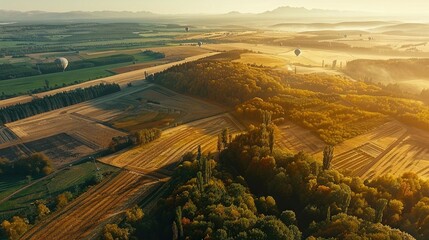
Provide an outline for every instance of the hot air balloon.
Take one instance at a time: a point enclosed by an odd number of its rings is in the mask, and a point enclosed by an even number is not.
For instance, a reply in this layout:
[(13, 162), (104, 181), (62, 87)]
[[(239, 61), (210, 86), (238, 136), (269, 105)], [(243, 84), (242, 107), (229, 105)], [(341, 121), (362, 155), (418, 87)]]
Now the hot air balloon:
[(63, 57), (59, 57), (61, 58), (57, 58), (55, 61), (55, 65), (56, 64), (58, 68), (61, 68), (64, 72), (68, 66), (69, 63), (67, 59)]
[(200, 41), (199, 43), (198, 41), (198, 46), (201, 47), (203, 43)]
[(299, 56), (301, 54), (301, 50), (300, 49), (296, 49), (294, 52), (296, 56)]
[(185, 27), (185, 31), (188, 32), (189, 32), (190, 28), (189, 27)]

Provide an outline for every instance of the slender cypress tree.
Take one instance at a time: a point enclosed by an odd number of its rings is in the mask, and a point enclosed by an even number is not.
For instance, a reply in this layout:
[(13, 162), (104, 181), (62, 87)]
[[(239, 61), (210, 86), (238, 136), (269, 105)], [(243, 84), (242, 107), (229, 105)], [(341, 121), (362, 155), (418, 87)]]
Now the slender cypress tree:
[(325, 147), (323, 153), (323, 170), (329, 170), (331, 166), (332, 158), (333, 160), (334, 147), (330, 145), (329, 145)]

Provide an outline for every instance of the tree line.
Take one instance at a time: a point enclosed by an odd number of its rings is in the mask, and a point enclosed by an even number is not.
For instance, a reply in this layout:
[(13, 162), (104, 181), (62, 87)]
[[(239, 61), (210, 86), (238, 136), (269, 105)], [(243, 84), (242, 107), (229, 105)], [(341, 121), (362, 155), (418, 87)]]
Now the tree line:
[(0, 158), (0, 177), (9, 177), (14, 176), (23, 177), (30, 176), (36, 178), (49, 175), (54, 171), (52, 160), (43, 154), (37, 153), (27, 157), (23, 158), (13, 161), (7, 160), (9, 159)]
[(113, 137), (109, 145), (109, 150), (112, 152), (116, 152), (126, 148), (133, 145), (139, 145), (141, 146), (149, 143), (161, 137), (162, 132), (160, 129), (154, 128), (150, 128), (152, 129), (144, 129), (140, 131), (137, 131), (129, 135), (125, 136), (123, 136)]
[(92, 86), (84, 89), (79, 88), (71, 91), (58, 93), (53, 95), (46, 96), (39, 99), (35, 99), (30, 102), (6, 107), (0, 109), (0, 124), (4, 124), (12, 122), (33, 116), (42, 113), (69, 106), (103, 96), (120, 91), (120, 86), (117, 84), (105, 84), (103, 83), (96, 86)]
[(155, 59), (161, 59), (166, 57), (166, 55), (164, 53), (160, 52), (158, 52), (150, 50), (146, 50), (141, 53), (142, 55), (151, 57)]

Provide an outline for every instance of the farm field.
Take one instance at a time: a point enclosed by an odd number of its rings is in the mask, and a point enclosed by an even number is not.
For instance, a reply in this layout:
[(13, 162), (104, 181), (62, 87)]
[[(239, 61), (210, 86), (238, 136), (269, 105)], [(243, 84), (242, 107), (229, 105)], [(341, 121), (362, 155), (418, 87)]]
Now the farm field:
[(0, 181), (0, 200), (1, 200), (7, 197), (11, 194), (28, 184), (28, 180), (27, 179), (11, 178), (1, 178)]
[[(332, 164), (333, 168), (344, 172), (348, 175), (361, 177), (365, 179), (369, 179), (388, 174), (399, 176), (407, 172), (416, 172), (421, 178), (429, 179), (429, 134), (417, 129), (413, 129), (395, 121), (391, 121), (365, 134), (346, 141), (335, 146), (334, 156)], [(295, 153), (302, 151), (313, 155), (318, 159), (323, 159), (322, 152), (326, 144), (316, 136), (309, 131), (289, 122), (278, 126), (277, 140), (276, 145)]]
[(216, 151), (217, 141), (217, 136), (223, 128), (228, 128), (232, 134), (236, 134), (243, 129), (234, 119), (227, 114), (216, 116), (181, 125), (177, 127), (163, 131), (161, 138), (148, 145), (141, 148), (135, 148), (129, 151), (114, 154), (100, 159), (104, 163), (119, 167), (131, 168), (134, 170), (141, 170), (146, 172), (168, 166), (177, 161), (185, 152), (194, 151), (200, 144), (204, 152), (212, 152)]
[[(209, 117), (227, 110), (223, 107), (205, 102), (198, 99), (179, 94), (159, 86), (153, 86), (144, 91), (135, 93), (119, 100), (122, 101), (130, 101), (137, 98), (140, 104), (130, 105), (127, 106), (133, 106), (128, 112), (118, 115), (112, 119), (103, 119), (118, 128), (130, 131), (153, 127), (164, 128), (175, 124), (179, 124), (206, 117)], [(107, 109), (114, 109), (114, 106), (107, 106)], [(118, 107), (118, 101), (114, 104)], [(94, 115), (101, 115), (92, 113)]]
[(291, 122), (288, 122), (278, 126), (277, 141), (276, 143), (278, 147), (287, 149), (295, 153), (302, 151), (307, 153), (314, 154), (322, 151), (325, 145), (325, 143), (310, 131), (303, 128)]
[(15, 140), (17, 138), (15, 134), (8, 129), (7, 127), (1, 126), (0, 127), (0, 144)]
[(151, 193), (156, 186), (159, 185), (159, 181), (154, 180), (129, 171), (124, 171), (108, 180), (105, 184), (100, 184), (83, 194), (63, 209), (57, 212), (28, 231), (21, 239), (50, 239), (55, 240), (66, 239), (82, 239), (91, 238), (100, 232), (104, 225), (113, 220), (116, 215), (135, 205), (141, 195), (147, 194)]
[[(205, 54), (211, 52), (197, 47), (185, 46), (169, 46), (167, 47), (159, 47), (151, 49), (146, 48), (142, 48), (127, 50), (115, 50), (96, 52), (71, 52), (45, 53), (29, 54), (27, 58), (18, 58), (20, 61), (35, 64), (42, 62), (52, 62), (58, 57), (66, 57), (70, 62), (88, 59), (102, 57), (107, 57), (119, 54), (126, 54), (131, 55), (135, 58), (135, 62), (127, 62), (87, 68), (62, 72), (39, 75), (28, 77), (17, 78), (0, 81), (1, 94), (12, 95), (24, 95), (36, 89), (43, 89), (46, 85), (45, 80), (49, 81), (50, 86), (61, 87), (68, 85), (76, 84), (106, 77), (121, 73), (129, 72), (184, 59), (190, 57), (200, 54)], [(166, 58), (162, 59), (157, 59), (151, 56), (141, 55), (146, 50), (158, 51), (165, 54)], [(3, 59), (4, 63), (15, 61), (15, 59)]]
[(78, 164), (60, 171), (60, 172), (41, 181), (36, 183), (31, 187), (21, 191), (5, 201), (1, 201), (10, 194), (22, 187), (28, 184), (28, 180), (18, 179), (7, 179), (0, 180), (0, 185), (4, 191), (0, 196), (0, 216), (4, 213), (10, 214), (12, 212), (18, 212), (27, 208), (36, 200), (52, 198), (66, 191), (75, 192), (76, 188), (80, 189), (82, 185), (83, 185), (92, 178), (97, 170), (97, 167), (101, 170), (98, 172), (102, 174), (107, 173), (113, 173), (118, 171), (120, 169), (100, 163), (88, 162), (84, 163)]
[(119, 64), (115, 64), (98, 67), (88, 68), (78, 70), (55, 73), (15, 79), (5, 80), (0, 81), (0, 88), (6, 95), (13, 94), (25, 94), (29, 91), (40, 88), (44, 88), (45, 84), (45, 80), (48, 80), (51, 86), (63, 86), (63, 84), (69, 85), (72, 84), (76, 84), (80, 82), (84, 82), (96, 79), (111, 76), (115, 74), (108, 69), (113, 69), (125, 66), (131, 63), (121, 63)]
[(157, 189), (161, 184), (161, 180), (168, 177), (184, 153), (195, 150), (199, 143), (206, 152), (216, 150), (217, 135), (223, 128), (228, 127), (232, 133), (238, 133), (241, 128), (230, 116), (225, 114), (190, 123), (164, 131), (161, 138), (147, 145), (100, 159), (101, 162), (127, 169), (104, 184), (96, 187), (81, 196), (64, 209), (46, 219), (28, 231), (22, 239), (64, 239), (65, 235), (69, 239), (82, 239), (94, 237), (100, 232), (104, 225), (113, 220), (116, 216), (132, 206)]
[(61, 166), (97, 151), (107, 148), (112, 137), (125, 135), (125, 133), (108, 127), (96, 122), (92, 122), (84, 118), (70, 114), (62, 114), (58, 110), (54, 112), (40, 115), (35, 117), (15, 122), (8, 125), (9, 129), (16, 134), (19, 139), (0, 145), (0, 152), (2, 156), (12, 160), (32, 153), (38, 152), (43, 153), (52, 159), (56, 166)]
[[(78, 84), (57, 89), (37, 94), (33, 94), (32, 96), (41, 98), (47, 95), (52, 95), (60, 92), (73, 90), (79, 88), (85, 88), (107, 82), (112, 83), (117, 83), (122, 87), (126, 87), (128, 83), (132, 83), (134, 85), (143, 84), (145, 83), (144, 78), (145, 73), (152, 74), (162, 71), (176, 65), (198, 60), (204, 58), (212, 56), (218, 54), (217, 52), (210, 52), (204, 54), (196, 55), (177, 61), (169, 63), (138, 70), (115, 75), (108, 77), (90, 81), (85, 82)], [(13, 98), (4, 100), (0, 100), (0, 107), (31, 101), (31, 97), (20, 96)]]
[(36, 152), (44, 153), (53, 160), (55, 165), (61, 166), (85, 156), (107, 148), (113, 137), (126, 135), (130, 131), (135, 131), (152, 127), (165, 128), (199, 119), (209, 117), (224, 112), (225, 108), (201, 100), (178, 94), (162, 87), (150, 84), (124, 89), (123, 91), (80, 104), (42, 114), (8, 124), (3, 131), (10, 134), (3, 138), (8, 141), (0, 144), (0, 156), (10, 159), (15, 159)]
[(376, 177), (387, 174), (399, 176), (406, 172), (416, 172), (421, 178), (429, 179), (429, 149), (428, 144), (429, 134), (416, 129), (407, 127), (397, 122), (390, 122), (364, 135), (346, 141), (336, 147), (333, 162), (333, 167), (337, 169), (343, 170), (354, 176), (359, 176), (367, 179)]

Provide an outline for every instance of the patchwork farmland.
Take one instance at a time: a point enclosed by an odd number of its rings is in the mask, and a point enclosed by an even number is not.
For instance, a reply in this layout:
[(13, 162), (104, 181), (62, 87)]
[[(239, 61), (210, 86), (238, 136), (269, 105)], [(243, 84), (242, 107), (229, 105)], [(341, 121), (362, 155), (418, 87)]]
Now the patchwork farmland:
[(171, 176), (173, 168), (179, 163), (182, 155), (189, 151), (195, 150), (199, 144), (207, 152), (216, 150), (217, 136), (222, 128), (229, 128), (232, 134), (238, 134), (243, 128), (228, 115), (224, 114), (189, 123), (164, 131), (161, 138), (143, 147), (137, 147), (128, 151), (120, 153), (100, 159), (104, 163), (124, 168), (119, 175), (113, 177), (107, 183), (100, 185), (84, 194), (64, 209), (59, 211), (27, 232), (23, 239), (65, 239), (86, 239), (96, 235), (104, 225), (114, 220), (116, 216), (156, 191), (163, 181)]

